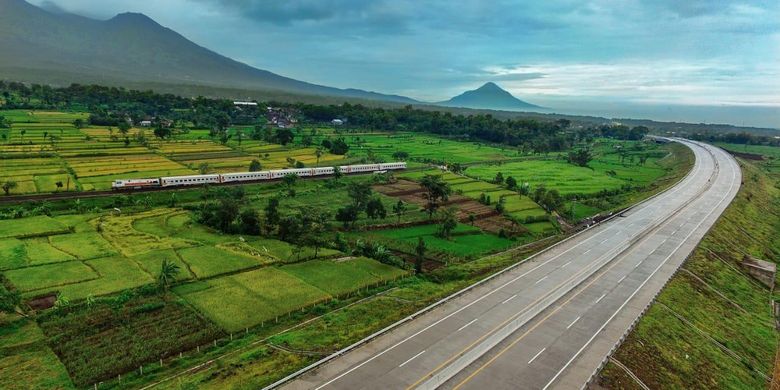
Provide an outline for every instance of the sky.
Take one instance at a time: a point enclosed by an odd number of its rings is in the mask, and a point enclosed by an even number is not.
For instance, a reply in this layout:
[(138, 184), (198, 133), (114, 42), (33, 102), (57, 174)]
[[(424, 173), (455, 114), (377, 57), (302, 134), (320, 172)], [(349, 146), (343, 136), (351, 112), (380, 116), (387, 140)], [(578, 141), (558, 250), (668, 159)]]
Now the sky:
[(626, 107), (662, 107), (673, 105), (728, 107), (731, 111), (746, 107), (768, 111), (770, 125), (775, 114), (780, 128), (780, 1), (774, 0), (547, 0), (543, 1), (495, 0), (240, 0), (30, 0), (34, 4), (102, 19), (127, 11), (143, 13), (201, 45), (247, 64), (297, 79), (330, 86), (357, 88), (407, 96), (426, 101), (441, 101), (491, 80), (530, 103), (570, 110), (607, 109), (619, 102)]

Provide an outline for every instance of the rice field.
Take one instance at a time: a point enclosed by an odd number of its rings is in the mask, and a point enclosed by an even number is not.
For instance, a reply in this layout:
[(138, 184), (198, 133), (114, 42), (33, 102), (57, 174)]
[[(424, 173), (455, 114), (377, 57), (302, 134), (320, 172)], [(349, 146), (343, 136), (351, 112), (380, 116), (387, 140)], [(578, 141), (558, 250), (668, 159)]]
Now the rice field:
[(475, 256), (506, 249), (514, 245), (514, 241), (491, 234), (483, 233), (480, 229), (464, 224), (458, 224), (457, 228), (453, 231), (450, 239), (441, 238), (437, 236), (438, 225), (424, 225), (405, 228), (380, 230), (372, 233), (380, 237), (400, 242), (412, 249), (418, 243), (418, 237), (422, 237), (428, 249), (461, 257)]
[[(317, 260), (275, 268), (268, 267), (237, 274), (179, 286), (173, 290), (199, 311), (214, 321), (227, 331), (234, 332), (259, 325), (264, 322), (272, 321), (299, 308), (309, 306), (355, 290), (362, 287), (403, 276), (405, 272), (369, 259), (360, 258), (341, 262)], [(245, 309), (252, 306), (252, 310)]]

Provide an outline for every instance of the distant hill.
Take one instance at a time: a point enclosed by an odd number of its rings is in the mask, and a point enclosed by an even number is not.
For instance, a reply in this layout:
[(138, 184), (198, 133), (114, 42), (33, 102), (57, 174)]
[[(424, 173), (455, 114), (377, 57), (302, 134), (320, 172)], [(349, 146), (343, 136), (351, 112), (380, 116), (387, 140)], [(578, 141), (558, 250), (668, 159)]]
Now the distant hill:
[(454, 107), (460, 107), (480, 109), (507, 110), (512, 110), (537, 108), (541, 107), (522, 101), (492, 82), (488, 82), (476, 90), (467, 91), (447, 101), (438, 103), (440, 105)]
[(354, 89), (341, 89), (313, 84), (285, 77), (238, 62), (195, 44), (176, 32), (162, 26), (143, 14), (123, 13), (105, 21), (96, 20), (72, 14), (49, 12), (21, 0), (0, 0), (0, 78), (18, 81), (61, 84), (68, 84), (72, 82), (112, 84), (149, 82), (153, 83), (184, 84), (247, 89), (277, 90), (290, 93), (333, 96), (390, 101), (402, 103), (417, 103), (412, 99), (401, 96), (383, 94)]

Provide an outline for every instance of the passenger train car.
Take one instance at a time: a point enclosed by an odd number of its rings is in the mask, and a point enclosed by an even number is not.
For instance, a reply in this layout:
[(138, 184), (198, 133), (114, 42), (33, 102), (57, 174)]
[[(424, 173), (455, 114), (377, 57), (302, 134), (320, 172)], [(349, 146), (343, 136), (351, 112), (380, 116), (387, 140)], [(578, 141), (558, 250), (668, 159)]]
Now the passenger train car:
[[(241, 182), (249, 182), (280, 179), (288, 175), (294, 174), (303, 177), (333, 175), (336, 167), (316, 167), (314, 168), (300, 168), (238, 173), (196, 175), (138, 179), (120, 179), (112, 182), (112, 190), (127, 190), (160, 187), (172, 187)], [(378, 172), (384, 172), (390, 170), (406, 169), (406, 162), (392, 162), (394, 163), (367, 164), (340, 166), (339, 168), (342, 173), (347, 174)]]

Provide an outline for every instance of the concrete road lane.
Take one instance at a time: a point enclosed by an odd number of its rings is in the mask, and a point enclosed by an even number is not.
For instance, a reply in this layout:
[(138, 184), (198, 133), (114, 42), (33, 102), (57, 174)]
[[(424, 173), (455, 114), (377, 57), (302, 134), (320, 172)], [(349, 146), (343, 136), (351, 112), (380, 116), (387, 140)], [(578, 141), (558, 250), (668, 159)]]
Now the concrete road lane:
[(693, 248), (734, 196), (740, 184), (739, 168), (731, 157), (716, 148), (684, 141), (694, 151), (696, 162), (690, 174), (670, 190), (635, 207), (626, 214), (565, 241), (519, 266), (317, 369), (285, 385), (287, 389), (436, 388), (514, 388), (581, 387), (631, 323)]

